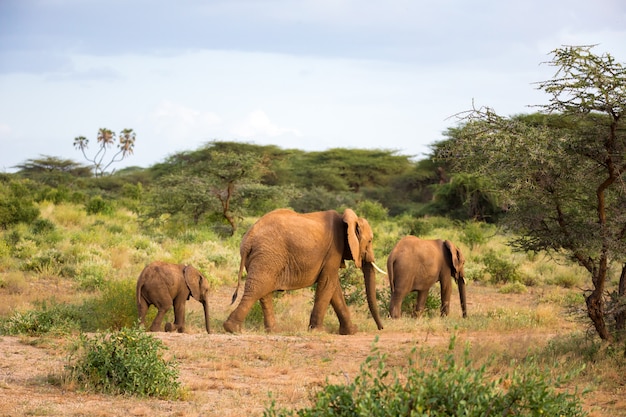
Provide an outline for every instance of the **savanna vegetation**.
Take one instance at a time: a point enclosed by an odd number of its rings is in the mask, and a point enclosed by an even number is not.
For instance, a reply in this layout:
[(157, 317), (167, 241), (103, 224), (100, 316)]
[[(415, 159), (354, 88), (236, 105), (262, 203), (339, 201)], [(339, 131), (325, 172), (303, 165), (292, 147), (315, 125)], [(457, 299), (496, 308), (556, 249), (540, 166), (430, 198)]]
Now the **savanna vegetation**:
[[(626, 71), (609, 55), (595, 56), (589, 46), (555, 49), (551, 63), (559, 70), (553, 79), (538, 85), (553, 97), (542, 113), (501, 117), (489, 109), (472, 109), (423, 160), (391, 150), (333, 149), (317, 152), (221, 141), (211, 142), (198, 149), (177, 153), (150, 167), (109, 171), (103, 159), (85, 157), (92, 167), (50, 156), (25, 161), (14, 174), (0, 174), (0, 345), (17, 340), (58, 365), (17, 388), (18, 376), (6, 378), (4, 414), (59, 414), (59, 409), (28, 405), (19, 395), (40, 397), (69, 392), (74, 403), (100, 392), (101, 416), (140, 409), (134, 415), (358, 415), (615, 415), (626, 403), (621, 400), (625, 373), (626, 212), (624, 179), (626, 138), (622, 117), (626, 100)], [(344, 293), (361, 331), (357, 336), (337, 337), (337, 321), (330, 310), (325, 323), (328, 335), (306, 332), (313, 294), (308, 288), (275, 296), (279, 334), (265, 335), (260, 307), (247, 317), (244, 335), (224, 335), (221, 324), (228, 315), (239, 263), (239, 241), (249, 226), (264, 213), (281, 206), (303, 212), (351, 207), (372, 224), (377, 263), (382, 266), (395, 243), (405, 235), (453, 240), (465, 253), (470, 317), (462, 319), (453, 298), (451, 316), (439, 319), (438, 287), (433, 287), (427, 303), (428, 317), (410, 318), (412, 298), (405, 301), (406, 318), (385, 321), (385, 330), (378, 332), (368, 314), (360, 272), (349, 263), (341, 273)], [(193, 264), (212, 285), (214, 297), (210, 302), (212, 335), (203, 334), (203, 314), (189, 301), (187, 335), (151, 334), (136, 326), (135, 281), (145, 265), (154, 260)], [(380, 312), (388, 311), (389, 285), (379, 274), (377, 287)], [(124, 129), (118, 147), (125, 157), (133, 151), (134, 132)], [(102, 128), (97, 139), (103, 152), (114, 143), (112, 132)], [(85, 138), (74, 143), (84, 153)]]

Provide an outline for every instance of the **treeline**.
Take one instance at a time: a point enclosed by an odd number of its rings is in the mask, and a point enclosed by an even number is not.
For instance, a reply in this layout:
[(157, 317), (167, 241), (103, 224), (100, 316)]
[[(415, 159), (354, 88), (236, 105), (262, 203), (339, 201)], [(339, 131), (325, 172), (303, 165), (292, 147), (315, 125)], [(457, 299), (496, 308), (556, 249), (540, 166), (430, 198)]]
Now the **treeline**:
[(277, 207), (290, 207), (301, 212), (343, 208), (366, 204), (374, 216), (429, 215), (445, 215), (461, 219), (493, 220), (499, 211), (489, 198), (481, 198), (476, 186), (462, 179), (448, 179), (446, 163), (434, 160), (438, 145), (433, 146), (433, 154), (420, 161), (392, 150), (336, 149), (314, 152), (237, 142), (213, 141), (198, 149), (177, 153), (148, 168), (131, 167), (103, 176), (94, 176), (91, 168), (74, 161), (45, 156), (23, 162), (16, 174), (2, 174), (0, 194), (7, 196), (6, 206), (13, 200), (21, 209), (5, 207), (0, 222), (5, 226), (15, 221), (23, 221), (24, 213), (12, 217), (12, 213), (28, 207), (22, 200), (83, 203), (92, 212), (109, 211), (116, 205), (123, 205), (134, 211), (146, 222), (171, 222), (177, 224), (200, 224), (221, 225), (233, 232), (242, 217), (260, 215)]

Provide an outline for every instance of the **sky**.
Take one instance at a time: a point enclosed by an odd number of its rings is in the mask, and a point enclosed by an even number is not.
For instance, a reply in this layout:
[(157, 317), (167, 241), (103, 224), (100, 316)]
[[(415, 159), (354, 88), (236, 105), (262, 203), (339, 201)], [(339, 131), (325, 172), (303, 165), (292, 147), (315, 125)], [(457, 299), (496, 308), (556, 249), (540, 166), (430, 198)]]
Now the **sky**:
[(504, 116), (537, 111), (532, 105), (547, 104), (549, 98), (535, 83), (554, 77), (555, 68), (547, 64), (553, 50), (564, 45), (595, 45), (594, 54), (610, 53), (618, 62), (626, 63), (626, 3), (622, 0), (514, 0), (176, 0), (0, 0), (0, 172), (16, 172), (15, 166), (46, 155), (88, 164), (72, 140), (81, 135), (90, 140), (87, 156), (95, 156), (97, 131), (104, 127), (116, 132), (129, 127), (136, 132), (135, 153), (113, 167), (149, 167), (176, 153), (195, 150), (213, 141), (234, 141), (309, 151), (337, 148), (386, 149), (421, 160), (430, 152), (430, 145), (444, 139), (446, 130), (460, 123), (459, 115), (473, 107), (487, 106)]

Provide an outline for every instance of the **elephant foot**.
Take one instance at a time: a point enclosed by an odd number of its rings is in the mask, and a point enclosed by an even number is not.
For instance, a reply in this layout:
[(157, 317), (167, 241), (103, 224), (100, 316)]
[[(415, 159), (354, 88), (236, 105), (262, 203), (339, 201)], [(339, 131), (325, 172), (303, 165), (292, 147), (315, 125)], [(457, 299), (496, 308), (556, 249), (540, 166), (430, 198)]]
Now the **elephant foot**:
[(223, 323), (223, 327), (227, 332), (232, 333), (237, 333), (241, 332), (241, 323), (236, 323), (229, 319)]
[(170, 332), (174, 331), (174, 327), (172, 323), (168, 322), (165, 325), (165, 330), (166, 332)]
[(358, 328), (357, 326), (353, 324), (348, 324), (350, 325), (340, 325), (339, 332), (340, 335), (352, 335), (357, 333), (358, 332)]

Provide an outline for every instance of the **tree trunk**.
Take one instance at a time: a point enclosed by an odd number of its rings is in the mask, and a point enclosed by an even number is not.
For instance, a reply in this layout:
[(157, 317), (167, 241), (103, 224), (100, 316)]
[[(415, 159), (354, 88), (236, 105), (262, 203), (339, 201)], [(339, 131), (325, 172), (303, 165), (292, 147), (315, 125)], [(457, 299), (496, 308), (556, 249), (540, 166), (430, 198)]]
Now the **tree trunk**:
[(622, 265), (622, 271), (620, 277), (618, 288), (618, 309), (615, 315), (617, 336), (619, 339), (623, 339), (624, 333), (623, 335), (626, 325), (626, 306), (622, 307), (621, 304), (623, 303), (624, 297), (626, 294), (626, 263)]
[(608, 341), (612, 341), (612, 337), (607, 328), (604, 318), (604, 305), (602, 295), (602, 291), (603, 285), (595, 288), (591, 294), (586, 298), (586, 302), (588, 315), (601, 339)]

